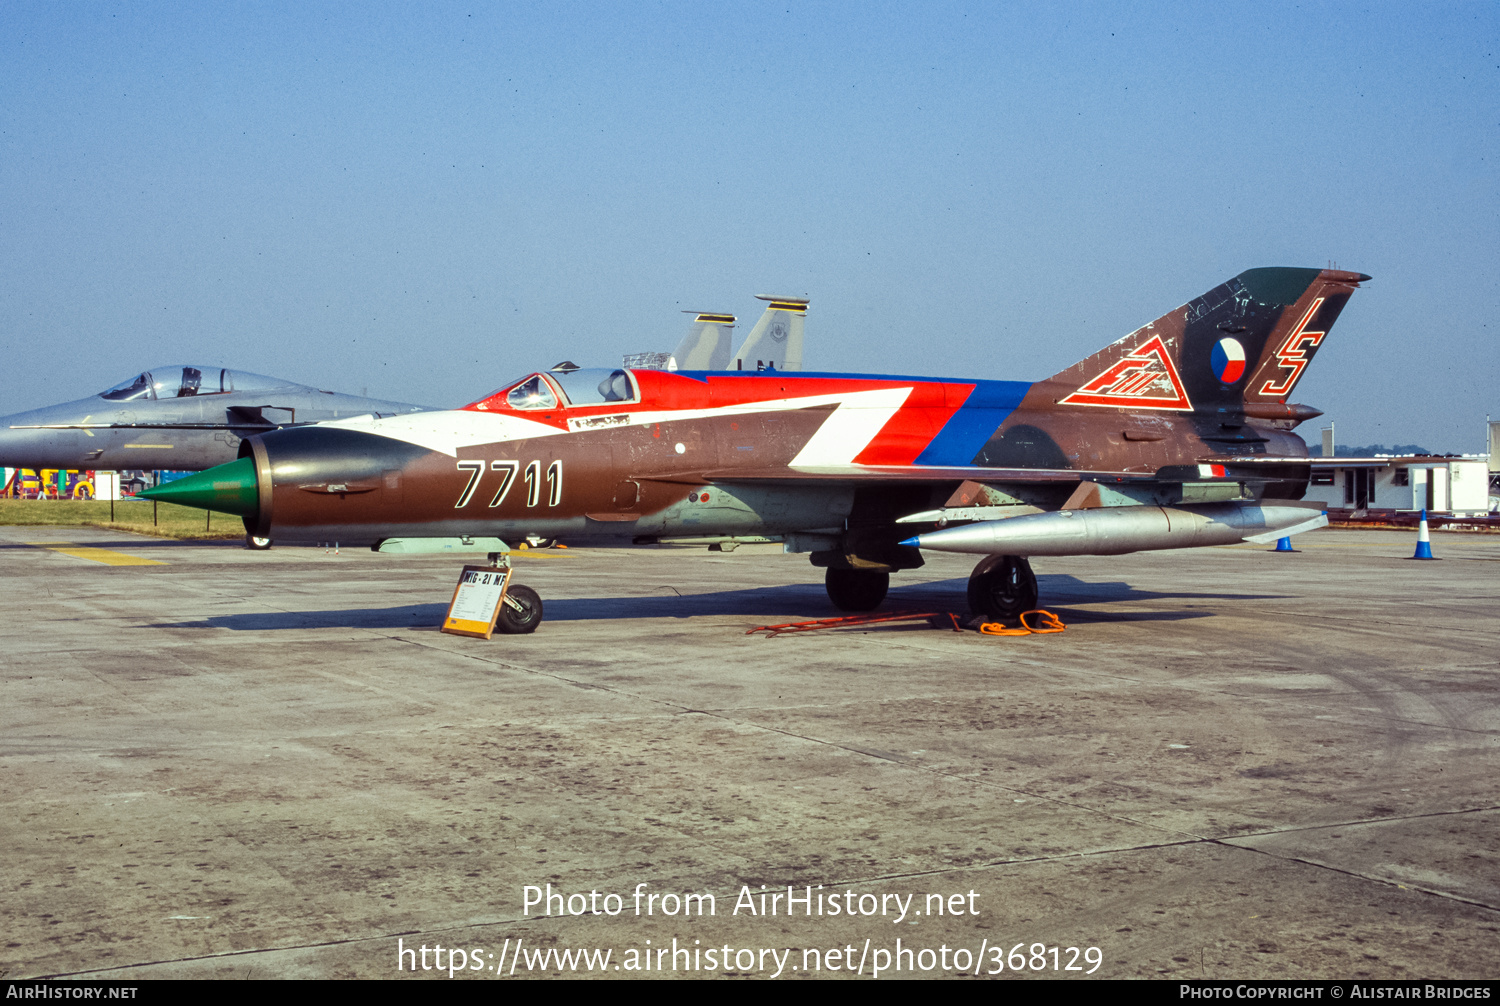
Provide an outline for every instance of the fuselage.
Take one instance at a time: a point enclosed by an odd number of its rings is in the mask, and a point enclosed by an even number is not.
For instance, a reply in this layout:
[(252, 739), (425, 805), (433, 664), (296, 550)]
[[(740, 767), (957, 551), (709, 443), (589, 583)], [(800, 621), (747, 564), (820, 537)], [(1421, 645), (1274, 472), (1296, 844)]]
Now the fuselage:
[[(250, 436), (240, 454), (254, 461), (258, 507), (245, 521), (251, 533), (283, 540), (375, 540), (402, 537), (539, 537), (594, 541), (709, 535), (839, 534), (860, 514), (862, 478), (880, 479), (891, 519), (944, 500), (965, 478), (1031, 471), (1058, 472), (1035, 492), (1066, 495), (1067, 471), (1108, 471), (1128, 482), (1148, 482), (1160, 469), (1225, 453), (1223, 422), (1207, 430), (1201, 416), (1111, 409), (1058, 409), (1043, 384), (867, 375), (602, 370), (532, 375), (462, 409), (328, 422)], [(1234, 452), (1305, 456), (1305, 443), (1289, 431), (1241, 426), (1246, 432)]]

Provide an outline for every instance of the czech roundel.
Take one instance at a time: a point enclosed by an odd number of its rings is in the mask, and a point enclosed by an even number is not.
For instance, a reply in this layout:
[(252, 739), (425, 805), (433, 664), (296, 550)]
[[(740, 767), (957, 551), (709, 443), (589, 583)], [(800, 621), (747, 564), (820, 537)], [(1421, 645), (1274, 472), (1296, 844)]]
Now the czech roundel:
[(1232, 384), (1240, 379), (1244, 374), (1246, 357), (1243, 347), (1236, 339), (1226, 337), (1218, 342), (1212, 351), (1212, 368), (1219, 381), (1226, 384)]

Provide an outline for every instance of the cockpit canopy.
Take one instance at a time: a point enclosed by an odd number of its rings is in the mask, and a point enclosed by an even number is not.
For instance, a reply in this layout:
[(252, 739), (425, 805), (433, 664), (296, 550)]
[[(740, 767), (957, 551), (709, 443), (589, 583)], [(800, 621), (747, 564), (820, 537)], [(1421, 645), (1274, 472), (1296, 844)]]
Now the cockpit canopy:
[(213, 367), (176, 365), (156, 368), (142, 373), (100, 393), (100, 397), (112, 401), (134, 401), (178, 398), (229, 393), (237, 391), (255, 391), (288, 387), (290, 382), (262, 375)]
[(504, 400), (509, 407), (520, 410), (550, 409), (559, 407), (558, 396), (554, 392), (554, 385), (561, 394), (565, 406), (579, 407), (636, 401), (638, 395), (635, 384), (628, 371), (620, 369), (590, 368), (533, 375), (496, 394), (505, 396)]

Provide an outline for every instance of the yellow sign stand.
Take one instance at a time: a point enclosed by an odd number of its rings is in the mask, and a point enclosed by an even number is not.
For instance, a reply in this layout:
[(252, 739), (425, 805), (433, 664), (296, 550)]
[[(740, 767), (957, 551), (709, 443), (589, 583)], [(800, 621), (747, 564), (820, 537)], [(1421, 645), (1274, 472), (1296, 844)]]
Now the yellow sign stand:
[(453, 634), (488, 639), (492, 637), (512, 572), (508, 564), (503, 567), (468, 565), (464, 566), (440, 631)]

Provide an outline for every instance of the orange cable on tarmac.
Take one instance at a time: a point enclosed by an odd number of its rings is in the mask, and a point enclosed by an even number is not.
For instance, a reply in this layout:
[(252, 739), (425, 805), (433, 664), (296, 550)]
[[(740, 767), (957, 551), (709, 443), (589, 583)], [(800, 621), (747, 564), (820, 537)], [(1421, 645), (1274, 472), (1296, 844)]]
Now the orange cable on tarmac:
[[(1055, 614), (1041, 609), (1034, 609), (1021, 614), (1019, 618), (1022, 625), (1018, 628), (1006, 628), (1002, 623), (983, 623), (979, 628), (980, 633), (989, 635), (1008, 636), (1021, 636), (1033, 634), (1049, 634), (1060, 633), (1065, 630), (1065, 625)], [(1036, 627), (1028, 624), (1026, 620), (1029, 615), (1041, 616)]]

